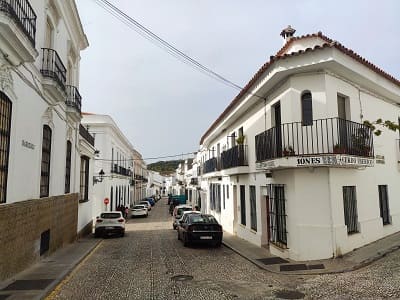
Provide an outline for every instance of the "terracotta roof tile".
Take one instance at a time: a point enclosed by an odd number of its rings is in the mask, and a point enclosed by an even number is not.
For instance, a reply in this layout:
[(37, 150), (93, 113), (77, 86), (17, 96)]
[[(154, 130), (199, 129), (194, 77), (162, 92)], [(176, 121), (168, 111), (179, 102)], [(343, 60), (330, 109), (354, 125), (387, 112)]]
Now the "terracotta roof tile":
[[(238, 104), (243, 101), (242, 97), (247, 93), (250, 88), (272, 64), (276, 61), (301, 54), (326, 48), (335, 48), (359, 62), (400, 87), (400, 81), (376, 66), (350, 49), (345, 47), (338, 42), (333, 40), (322, 34), (322, 31), (317, 33), (309, 34), (297, 37), (293, 37), (277, 52), (275, 56), (270, 56), (270, 60), (267, 62), (260, 68), (246, 85), (233, 100), (209, 128), (201, 138), (200, 144), (202, 144), (207, 135), (211, 133), (224, 117)], [(288, 53), (290, 54), (284, 52), (296, 41), (313, 37), (320, 37), (325, 43), (321, 46), (317, 45), (312, 48), (307, 48), (304, 50), (300, 50), (296, 52)]]

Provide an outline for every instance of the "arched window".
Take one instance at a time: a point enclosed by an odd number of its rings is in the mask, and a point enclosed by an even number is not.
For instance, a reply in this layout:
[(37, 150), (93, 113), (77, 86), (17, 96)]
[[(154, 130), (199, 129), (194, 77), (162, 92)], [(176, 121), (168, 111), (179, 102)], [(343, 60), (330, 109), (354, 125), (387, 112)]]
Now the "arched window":
[(301, 99), (302, 119), (302, 125), (304, 126), (308, 126), (313, 124), (313, 120), (312, 103), (312, 97), (311, 92), (307, 91), (306, 91), (302, 93)]
[(1, 115), (0, 130), (0, 140), (1, 144), (0, 155), (0, 203), (6, 203), (7, 186), (8, 166), (9, 155), (10, 137), (11, 121), (12, 107), (12, 103), (8, 97), (4, 93), (0, 92), (0, 111)]

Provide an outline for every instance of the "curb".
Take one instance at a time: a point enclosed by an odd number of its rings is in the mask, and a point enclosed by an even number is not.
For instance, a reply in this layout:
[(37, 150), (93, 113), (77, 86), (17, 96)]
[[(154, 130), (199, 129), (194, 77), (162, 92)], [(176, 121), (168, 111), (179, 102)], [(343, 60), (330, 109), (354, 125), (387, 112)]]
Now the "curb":
[[(39, 300), (46, 299), (50, 296), (53, 291), (55, 291), (59, 284), (73, 272), (77, 266), (89, 256), (99, 245), (102, 241), (103, 240), (97, 240), (93, 245), (93, 246), (88, 249), (77, 261), (72, 264), (68, 266), (68, 268), (57, 277), (50, 285), (46, 287), (41, 294), (34, 298), (34, 300)], [(53, 298), (48, 298), (51, 299)]]
[(318, 275), (333, 274), (337, 274), (355, 271), (365, 267), (393, 252), (400, 249), (400, 245), (390, 248), (383, 252), (378, 252), (378, 254), (369, 258), (350, 267), (332, 271), (318, 272), (309, 273), (297, 272), (280, 272), (272, 270), (268, 268), (264, 265), (254, 259), (250, 258), (245, 255), (239, 250), (230, 244), (224, 241), (221, 242), (228, 248), (255, 265), (261, 269), (265, 270), (271, 273), (283, 275), (303, 275), (301, 276), (310, 275)]

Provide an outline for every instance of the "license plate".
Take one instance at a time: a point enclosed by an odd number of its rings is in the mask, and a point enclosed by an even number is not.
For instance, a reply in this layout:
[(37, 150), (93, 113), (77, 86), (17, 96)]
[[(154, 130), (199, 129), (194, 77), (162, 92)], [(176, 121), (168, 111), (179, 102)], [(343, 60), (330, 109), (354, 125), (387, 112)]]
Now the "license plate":
[(212, 238), (212, 236), (200, 236), (200, 239), (207, 240), (211, 240)]
[(114, 229), (114, 227), (105, 227), (106, 230), (110, 230)]

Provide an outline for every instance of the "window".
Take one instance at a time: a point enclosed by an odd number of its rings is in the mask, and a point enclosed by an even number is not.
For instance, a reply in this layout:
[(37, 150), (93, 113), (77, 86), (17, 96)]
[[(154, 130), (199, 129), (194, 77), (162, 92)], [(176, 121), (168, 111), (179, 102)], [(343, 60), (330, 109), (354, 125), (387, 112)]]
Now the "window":
[(8, 165), (9, 155), (10, 137), (11, 121), (12, 107), (12, 103), (8, 97), (4, 93), (0, 92), (0, 116), (1, 120), (0, 125), (0, 203), (6, 203), (7, 189)]
[(66, 157), (66, 161), (65, 180), (65, 194), (70, 193), (70, 184), (71, 166), (71, 157), (72, 143), (69, 141), (67, 141)]
[(240, 185), (240, 196), (241, 214), (241, 223), (242, 225), (246, 225), (246, 211), (245, 194), (245, 187), (244, 185)]
[(41, 168), (40, 192), (40, 197), (48, 197), (49, 195), (50, 170), (51, 147), (52, 136), (52, 132), (51, 128), (47, 125), (43, 125), (43, 130), (42, 153)]
[(346, 223), (348, 235), (349, 234), (356, 233), (358, 232), (358, 222), (357, 209), (356, 194), (356, 190), (355, 186), (343, 186), (343, 193), (344, 211), (345, 225)]
[(303, 126), (308, 126), (313, 124), (313, 120), (312, 103), (312, 96), (310, 92), (308, 91), (303, 93), (301, 97), (302, 117), (302, 122)]
[(240, 127), (238, 130), (238, 137), (242, 137), (244, 135), (243, 128), (244, 127)]
[(222, 185), (223, 196), (222, 200), (223, 198), (223, 209), (225, 209), (225, 185)]
[(88, 196), (89, 176), (89, 158), (85, 156), (81, 156), (80, 176), (80, 202), (84, 202), (89, 200)]
[(236, 144), (236, 134), (234, 131), (231, 135), (231, 148), (235, 146)]
[(229, 199), (229, 185), (226, 185), (226, 198)]
[(251, 224), (251, 229), (257, 231), (257, 221), (256, 202), (256, 187), (252, 185), (252, 186), (249, 187), (250, 197), (250, 206)]
[(280, 246), (287, 246), (286, 216), (284, 185), (271, 184), (267, 186), (269, 202), (269, 225), (270, 231), (269, 233), (270, 237), (270, 241)]
[(113, 188), (111, 185), (110, 196), (110, 210), (113, 210), (113, 203), (114, 197)]
[(381, 217), (384, 225), (390, 224), (390, 218), (389, 211), (388, 198), (387, 185), (380, 185), (378, 186), (379, 196), (380, 215)]
[(53, 48), (54, 40), (54, 29), (52, 25), (50, 20), (48, 18), (46, 22), (45, 36), (45, 40), (44, 47), (47, 48)]

